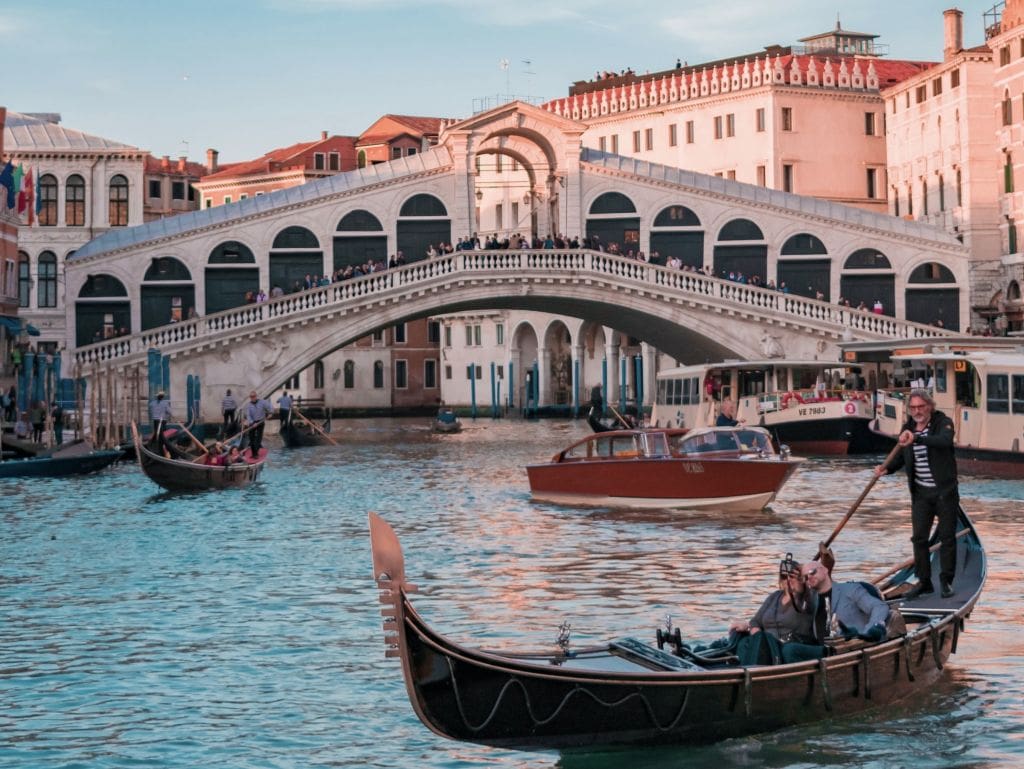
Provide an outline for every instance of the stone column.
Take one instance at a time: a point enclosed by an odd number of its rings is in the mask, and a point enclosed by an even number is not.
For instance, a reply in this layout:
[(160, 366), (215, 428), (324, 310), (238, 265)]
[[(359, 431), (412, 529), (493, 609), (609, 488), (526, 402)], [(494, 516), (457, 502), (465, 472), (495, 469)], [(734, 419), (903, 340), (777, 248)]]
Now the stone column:
[(643, 376), (644, 384), (643, 401), (645, 405), (649, 406), (653, 405), (656, 395), (657, 351), (654, 347), (645, 342), (641, 342), (641, 352), (643, 364)]
[(607, 341), (605, 347), (605, 357), (607, 365), (607, 391), (605, 395), (605, 401), (617, 407), (619, 395), (619, 381), (620, 377), (619, 360), (618, 334), (606, 328), (605, 332)]
[(550, 389), (550, 381), (551, 353), (549, 348), (539, 346), (537, 351), (538, 369), (538, 397), (537, 406), (549, 405), (552, 401)]

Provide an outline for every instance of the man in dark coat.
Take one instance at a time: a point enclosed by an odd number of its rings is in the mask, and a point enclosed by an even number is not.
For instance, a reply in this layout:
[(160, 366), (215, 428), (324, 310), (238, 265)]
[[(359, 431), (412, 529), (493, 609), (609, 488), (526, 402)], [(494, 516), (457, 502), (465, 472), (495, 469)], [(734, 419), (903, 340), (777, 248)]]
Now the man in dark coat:
[(942, 598), (954, 596), (953, 583), (956, 566), (956, 524), (959, 501), (957, 473), (954, 451), (954, 424), (942, 411), (936, 411), (933, 398), (926, 389), (912, 389), (908, 399), (908, 411), (910, 415), (897, 440), (902, 449), (889, 463), (875, 467), (876, 477), (905, 468), (911, 493), (912, 538), (917, 584), (905, 597), (909, 599), (934, 592), (929, 545), (932, 522), (938, 519), (936, 530), (940, 543), (940, 583)]

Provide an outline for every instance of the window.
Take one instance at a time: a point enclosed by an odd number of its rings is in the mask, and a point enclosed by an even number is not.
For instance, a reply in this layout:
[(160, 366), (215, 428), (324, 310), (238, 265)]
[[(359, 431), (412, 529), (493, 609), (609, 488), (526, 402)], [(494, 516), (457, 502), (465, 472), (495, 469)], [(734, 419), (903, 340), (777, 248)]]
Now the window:
[(932, 96), (939, 96), (942, 92), (942, 78), (937, 78), (932, 81)]
[(373, 389), (384, 389), (384, 365), (382, 361), (379, 360), (374, 362), (373, 373)]
[(472, 365), (468, 365), (466, 370), (467, 380), (475, 379), (480, 380), (482, 379), (482, 366), (476, 366)]
[(381, 346), (385, 343), (384, 340), (384, 329), (378, 329), (373, 332), (372, 337), (372, 344), (375, 346)]
[(240, 193), (239, 198), (239, 200), (244, 200), (248, 198), (248, 194), (246, 193)]
[(915, 93), (915, 103), (919, 104), (924, 102), (927, 98), (927, 85), (921, 85), (916, 88)]
[(503, 324), (499, 323), (495, 325), (496, 340), (496, 344), (500, 346), (504, 344), (504, 328)]
[(162, 198), (162, 184), (161, 180), (149, 180), (148, 187), (148, 196), (151, 198)]
[(913, 191), (911, 186), (908, 182), (907, 189), (907, 197), (908, 215), (912, 217), (914, 213), (913, 206)]
[(172, 200), (185, 200), (185, 184), (181, 181), (172, 181)]
[(618, 135), (611, 135), (611, 150), (612, 154), (619, 154), (619, 148)]
[(1006, 374), (988, 374), (986, 378), (986, 408), (989, 413), (1009, 413), (1009, 376)]
[(391, 148), (391, 159), (398, 159), (402, 157), (402, 148), (397, 146)]
[(411, 156), (417, 154), (417, 148), (415, 147), (408, 147), (406, 153), (407, 156)]
[(400, 343), (406, 343), (407, 339), (406, 332), (406, 324), (404, 323), (394, 325), (393, 338), (393, 342), (397, 344)]
[(633, 152), (640, 152), (641, 148), (641, 135), (639, 130), (633, 132)]
[(333, 171), (340, 171), (340, 154), (337, 152), (331, 152), (328, 156), (328, 170)]
[(1024, 375), (1016, 374), (1012, 375), (1013, 390), (1012, 411), (1016, 414), (1024, 413)]
[(1007, 254), (1017, 254), (1018, 244), (1017, 232), (1015, 222), (1013, 219), (1008, 219), (1007, 222), (1008, 246)]
[(318, 153), (314, 153), (314, 170), (325, 170), (325, 154), (321, 152), (316, 152)]
[[(187, 199), (191, 202), (195, 201), (196, 197), (196, 192), (194, 188), (190, 185), (188, 185), (187, 194)], [(258, 195), (263, 193), (255, 193)]]
[(645, 131), (645, 150), (649, 151), (653, 150), (653, 129), (648, 127)]
[(85, 185), (83, 177), (77, 174), (73, 174), (67, 179), (65, 193), (65, 226), (85, 226)]
[(893, 214), (896, 218), (900, 216), (900, 196), (898, 187), (893, 186), (891, 191), (892, 195), (893, 203)]
[(945, 211), (945, 201), (944, 178), (941, 174), (938, 178), (939, 211)]
[(957, 169), (956, 172), (955, 182), (956, 186), (956, 202), (957, 206), (962, 206), (962, 174), (960, 169)]
[(212, 207), (212, 200), (211, 198), (207, 198), (205, 199), (204, 200), (204, 208), (208, 208)]
[(408, 365), (407, 361), (403, 359), (395, 360), (395, 387), (398, 389), (407, 389), (408, 385)]
[(444, 327), (444, 336), (445, 338), (444, 345), (449, 348), (452, 347), (452, 328), (449, 324)]
[(669, 146), (673, 147), (677, 146), (678, 141), (677, 130), (678, 126), (674, 123), (668, 126), (668, 140)]
[(40, 226), (56, 226), (58, 222), (57, 199), (58, 195), (57, 180), (53, 175), (47, 174), (40, 177), (38, 186), (39, 202), (38, 222)]
[(735, 137), (735, 113), (730, 113), (726, 115), (726, 137)]
[(223, 204), (230, 204), (233, 200), (232, 196), (226, 195), (223, 200)]
[(722, 116), (715, 116), (713, 121), (714, 125), (714, 136), (715, 140), (723, 138), (723, 121)]
[[(950, 72), (950, 88), (955, 88), (959, 87), (960, 83), (960, 74), (959, 69), (955, 69)], [(1024, 39), (1022, 39), (1022, 45), (1024, 45)]]
[(42, 308), (51, 308), (57, 306), (57, 257), (52, 251), (45, 251), (40, 254), (37, 264), (37, 307)]
[(316, 389), (324, 389), (324, 365), (322, 361), (316, 361), (314, 365), (314, 378), (313, 387)]
[(109, 226), (128, 226), (128, 211), (129, 197), (128, 180), (122, 175), (118, 174), (111, 178), (109, 188), (109, 203), (108, 210)]
[(756, 183), (762, 187), (766, 185), (766, 166), (762, 165), (758, 165), (756, 168)]
[(793, 164), (783, 164), (783, 191), (788, 192), (793, 192)]
[(283, 387), (287, 390), (296, 390), (300, 388), (300, 378), (299, 374), (295, 374), (295, 375), (288, 379), (285, 383)]
[(482, 345), (482, 333), (480, 324), (467, 324), (465, 327), (466, 347)]
[(433, 389), (437, 388), (437, 361), (433, 359), (426, 359), (424, 362), (424, 376), (423, 383), (424, 389)]
[(495, 205), (495, 229), (503, 229), (504, 226), (503, 221), (503, 204), (499, 203)]
[(445, 365), (445, 380), (452, 380), (452, 365)]
[(1009, 46), (1004, 46), (999, 49), (999, 66), (1007, 66), (1010, 62), (1010, 51)]
[(343, 370), (343, 387), (346, 389), (354, 389), (354, 373), (355, 365), (353, 361), (349, 360), (344, 363)]
[(27, 254), (23, 252), (19, 252), (18, 265), (18, 285), (19, 307), (30, 307), (30, 288), (31, 284), (30, 269), (30, 260)]
[(791, 107), (783, 107), (781, 112), (782, 122), (782, 131), (789, 132), (793, 130), (793, 112)]
[(695, 140), (695, 136), (694, 121), (686, 121), (686, 144), (693, 144)]
[(922, 205), (922, 215), (926, 217), (929, 213), (928, 198), (928, 187), (926, 179), (922, 179), (921, 183)]
[(1004, 165), (1003, 169), (1004, 173), (1004, 193), (1012, 193), (1014, 190), (1014, 185), (1012, 155), (1006, 152)]
[(504, 365), (496, 365), (496, 375), (499, 380), (504, 380)]
[(867, 197), (870, 199), (875, 199), (877, 195), (877, 189), (876, 185), (877, 179), (877, 169), (871, 168), (866, 169), (867, 193)]
[(766, 129), (766, 115), (765, 108), (757, 108), (755, 115), (755, 124), (757, 132), (764, 132)]
[(602, 153), (607, 151), (607, 137), (601, 136), (599, 139), (599, 149)]
[(1012, 110), (1012, 101), (1007, 90), (1004, 93), (1004, 97), (1001, 104), (1002, 125), (1007, 126), (1011, 124), (1013, 119)]
[(734, 170), (728, 170), (726, 173), (726, 178), (731, 180), (735, 180), (736, 178), (736, 171)]
[(435, 344), (439, 344), (440, 340), (440, 323), (436, 321), (428, 321), (427, 328), (428, 343)]
[(513, 224), (513, 226), (517, 226), (520, 220), (519, 217), (519, 203), (515, 201), (511, 203), (511, 221)]
[(875, 112), (865, 112), (864, 117), (865, 135), (871, 136), (875, 135)]
[(905, 107), (909, 108), (910, 104), (910, 91), (908, 90), (905, 94)]

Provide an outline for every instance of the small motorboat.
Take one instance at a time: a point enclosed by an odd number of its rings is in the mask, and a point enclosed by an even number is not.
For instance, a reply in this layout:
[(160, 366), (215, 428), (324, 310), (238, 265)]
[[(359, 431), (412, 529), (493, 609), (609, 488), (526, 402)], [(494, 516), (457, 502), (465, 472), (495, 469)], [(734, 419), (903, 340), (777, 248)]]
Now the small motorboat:
[(959, 511), (954, 595), (943, 599), (936, 593), (901, 602), (913, 576), (912, 559), (895, 565), (868, 585), (890, 601), (893, 630), (887, 640), (874, 643), (855, 639), (826, 641), (828, 653), (823, 659), (771, 665), (740, 665), (737, 658), (696, 651), (678, 639), (678, 633), (652, 633), (655, 645), (631, 636), (589, 647), (571, 648), (564, 632), (550, 649), (530, 652), (488, 651), (459, 644), (432, 629), (412, 606), (401, 546), (392, 528), (377, 515), (369, 514), (374, 575), (380, 592), (387, 657), (399, 657), (410, 702), (419, 719), (436, 734), (455, 740), (514, 749), (586, 749), (605, 746), (710, 743), (858, 713), (931, 691), (950, 654), (956, 652), (964, 624), (980, 596), (986, 574), (986, 555), (972, 523)]
[(450, 408), (443, 408), (439, 410), (434, 422), (433, 428), (434, 432), (443, 433), (459, 433), (462, 429), (462, 424), (454, 410)]
[(216, 464), (210, 453), (200, 453), (193, 456), (184, 455), (179, 451), (175, 451), (176, 458), (168, 458), (157, 452), (152, 444), (143, 443), (136, 426), (132, 424), (132, 432), (139, 465), (143, 473), (155, 483), (169, 491), (200, 491), (247, 486), (256, 481), (266, 462), (268, 451), (263, 447), (255, 458), (249, 448), (241, 452), (241, 461), (231, 464)]
[(123, 453), (120, 449), (102, 450), (94, 449), (90, 443), (83, 441), (77, 441), (65, 446), (55, 448), (35, 457), (6, 459), (0, 462), (0, 478), (25, 477), (62, 477), (92, 473), (110, 466), (122, 457)]
[(319, 446), (328, 444), (332, 442), (328, 436), (331, 430), (331, 419), (329, 415), (319, 426), (305, 419), (294, 415), (280, 428), (280, 436), (285, 446), (291, 448)]
[(590, 435), (557, 454), (548, 462), (526, 467), (533, 499), (563, 504), (602, 505), (651, 508), (714, 508), (726, 510), (760, 510), (770, 503), (803, 459), (791, 457), (786, 449), (776, 454), (769, 432), (760, 427), (707, 427), (688, 430), (680, 428), (611, 430)]

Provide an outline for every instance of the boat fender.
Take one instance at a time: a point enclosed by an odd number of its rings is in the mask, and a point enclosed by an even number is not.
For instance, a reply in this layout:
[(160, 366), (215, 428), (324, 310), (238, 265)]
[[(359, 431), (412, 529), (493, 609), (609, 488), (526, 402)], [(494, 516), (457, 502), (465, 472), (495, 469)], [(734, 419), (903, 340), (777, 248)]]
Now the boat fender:
[(865, 700), (870, 700), (872, 697), (871, 686), (870, 663), (871, 658), (868, 653), (868, 649), (863, 649), (861, 653), (864, 673), (864, 696)]
[(828, 670), (826, 662), (826, 658), (822, 657), (819, 661), (819, 671), (821, 678), (824, 706), (829, 713), (833, 711), (830, 688), (828, 680)]
[(944, 667), (941, 658), (941, 654), (942, 638), (944, 634), (940, 632), (937, 626), (933, 626), (930, 631), (930, 636), (932, 644), (932, 651), (933, 659), (937, 669), (941, 671)]
[(904, 648), (905, 664), (908, 680), (912, 682), (916, 680), (912, 670), (911, 656), (912, 646), (912, 636), (908, 635), (904, 639)]

